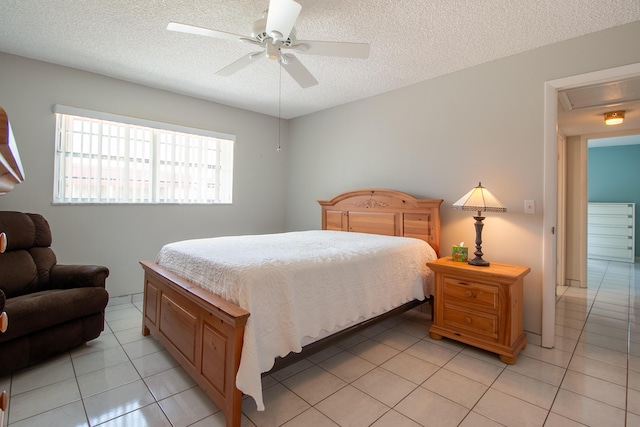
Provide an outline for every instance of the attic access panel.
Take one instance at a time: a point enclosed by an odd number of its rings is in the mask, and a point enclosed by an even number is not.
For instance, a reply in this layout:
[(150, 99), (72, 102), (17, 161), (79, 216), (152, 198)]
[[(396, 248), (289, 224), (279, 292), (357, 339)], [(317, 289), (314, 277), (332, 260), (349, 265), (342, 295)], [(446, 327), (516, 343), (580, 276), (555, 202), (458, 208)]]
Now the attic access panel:
[(563, 107), (567, 111), (571, 111), (577, 109), (611, 106), (640, 99), (640, 76), (636, 76), (628, 79), (564, 90), (559, 92), (559, 99)]

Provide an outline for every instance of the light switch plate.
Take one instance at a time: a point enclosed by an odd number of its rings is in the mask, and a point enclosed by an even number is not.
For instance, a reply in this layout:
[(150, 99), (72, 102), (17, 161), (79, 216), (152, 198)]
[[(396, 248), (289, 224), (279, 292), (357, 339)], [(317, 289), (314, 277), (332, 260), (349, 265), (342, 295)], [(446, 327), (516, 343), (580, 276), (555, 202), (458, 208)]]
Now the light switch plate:
[(525, 200), (524, 203), (524, 213), (527, 214), (535, 214), (535, 201), (533, 200)]

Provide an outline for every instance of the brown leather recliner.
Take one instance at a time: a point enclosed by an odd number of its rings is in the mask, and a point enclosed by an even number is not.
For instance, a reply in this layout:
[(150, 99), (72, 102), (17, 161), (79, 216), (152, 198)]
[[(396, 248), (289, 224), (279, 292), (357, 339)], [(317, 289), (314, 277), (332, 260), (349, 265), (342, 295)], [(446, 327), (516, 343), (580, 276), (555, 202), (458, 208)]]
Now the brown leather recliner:
[(104, 328), (104, 310), (108, 301), (108, 294), (105, 288), (105, 281), (109, 274), (108, 268), (103, 266), (59, 265), (51, 248), (52, 238), (48, 223), (40, 214), (0, 211), (0, 231), (7, 235), (6, 251), (0, 254), (0, 290), (6, 298), (4, 309), (8, 316), (8, 327), (5, 333), (0, 335), (0, 377), (43, 360), (98, 337)]

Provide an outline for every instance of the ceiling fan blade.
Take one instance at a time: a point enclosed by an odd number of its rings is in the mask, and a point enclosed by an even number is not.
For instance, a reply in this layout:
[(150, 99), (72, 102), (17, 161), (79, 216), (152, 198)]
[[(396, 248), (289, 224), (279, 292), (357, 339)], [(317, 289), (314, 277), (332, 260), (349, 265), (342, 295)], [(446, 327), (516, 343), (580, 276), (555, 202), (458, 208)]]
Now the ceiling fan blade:
[(295, 56), (288, 54), (282, 54), (282, 58), (280, 62), (283, 67), (291, 76), (302, 88), (306, 88), (318, 84), (318, 82), (313, 76)]
[(291, 32), (302, 7), (301, 5), (293, 0), (271, 0), (268, 9), (266, 27), (266, 33), (276, 40), (287, 40)]
[(345, 57), (365, 59), (369, 58), (370, 49), (370, 45), (366, 43), (333, 42), (329, 41), (299, 41), (289, 47), (283, 46), (283, 49), (291, 49), (302, 54), (328, 56)]
[(247, 37), (235, 34), (201, 27), (185, 24), (174, 22), (170, 22), (167, 26), (167, 30), (210, 37), (237, 41), (238, 39), (243, 38)]
[(261, 52), (254, 52), (246, 55), (218, 71), (214, 74), (221, 76), (229, 76), (246, 67), (257, 60), (261, 58), (265, 57), (264, 52), (260, 51)]

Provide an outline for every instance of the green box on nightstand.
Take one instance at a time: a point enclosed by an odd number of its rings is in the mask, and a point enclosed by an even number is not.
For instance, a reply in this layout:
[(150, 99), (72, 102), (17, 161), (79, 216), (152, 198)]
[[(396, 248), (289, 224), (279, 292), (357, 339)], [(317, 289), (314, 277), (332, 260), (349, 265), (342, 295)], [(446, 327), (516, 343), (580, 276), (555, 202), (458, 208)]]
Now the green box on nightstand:
[(468, 260), (468, 247), (454, 245), (452, 249), (452, 260), (458, 262), (467, 262)]

